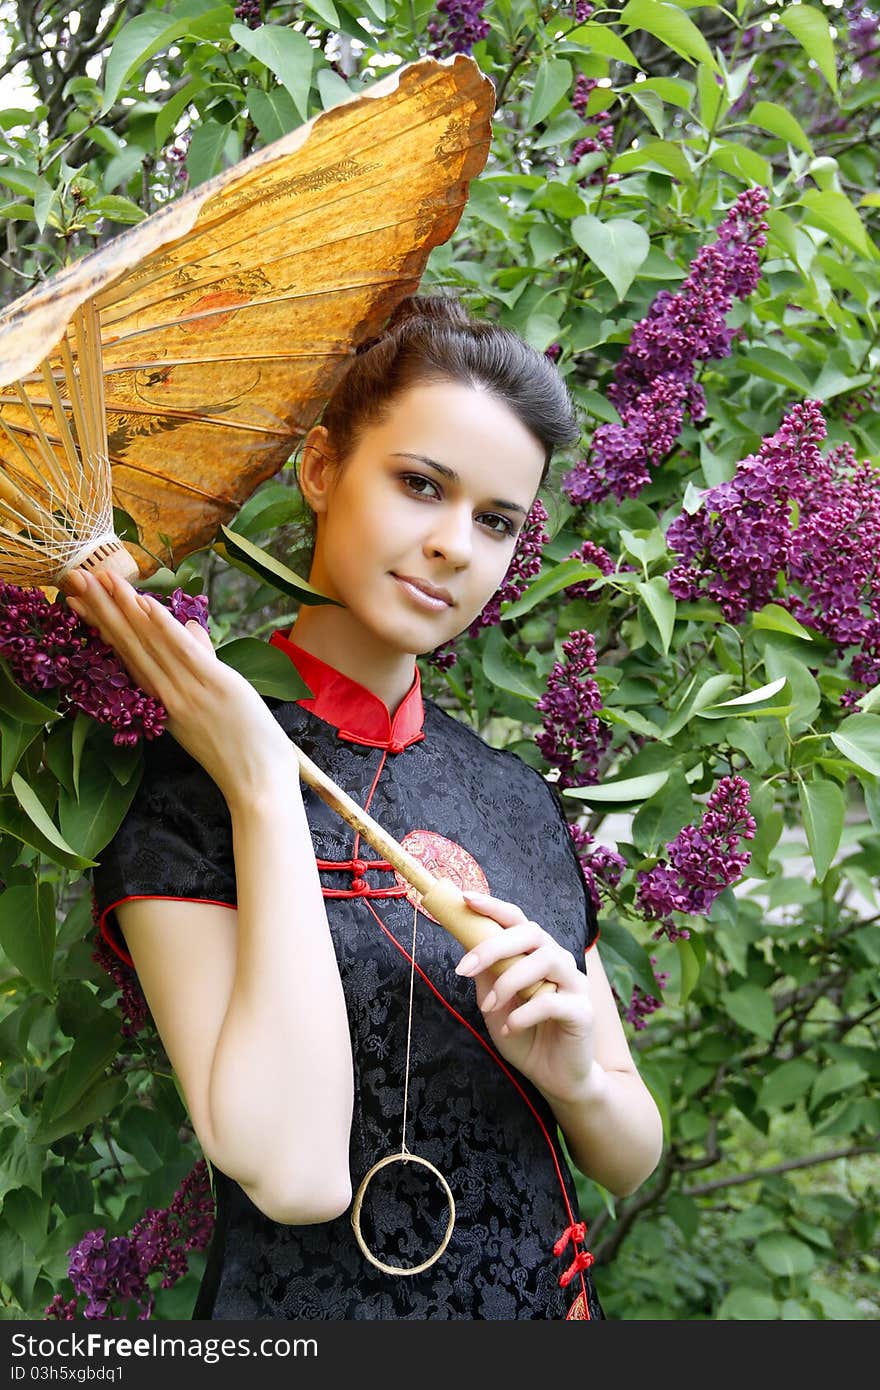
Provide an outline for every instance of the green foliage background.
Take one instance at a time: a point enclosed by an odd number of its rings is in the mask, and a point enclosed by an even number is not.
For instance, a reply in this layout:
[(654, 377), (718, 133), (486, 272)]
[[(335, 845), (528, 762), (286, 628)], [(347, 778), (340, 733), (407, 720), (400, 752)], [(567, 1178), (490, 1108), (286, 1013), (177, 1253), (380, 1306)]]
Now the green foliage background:
[[(622, 1002), (638, 987), (659, 995), (654, 969), (670, 972), (662, 1007), (630, 1041), (664, 1116), (666, 1147), (658, 1172), (632, 1197), (617, 1201), (584, 1179), (580, 1191), (608, 1316), (629, 1319), (877, 1319), (878, 965), (880, 961), (880, 699), (869, 693), (855, 716), (840, 707), (845, 665), (828, 640), (791, 622), (776, 604), (731, 625), (712, 603), (677, 604), (668, 591), (665, 528), (696, 490), (727, 479), (797, 399), (821, 400), (832, 444), (851, 439), (859, 456), (880, 464), (880, 422), (871, 404), (880, 360), (876, 79), (861, 65), (842, 10), (820, 4), (698, 4), (629, 0), (576, 21), (572, 6), (497, 1), (485, 10), (491, 33), (472, 50), (498, 91), (493, 150), (453, 239), (433, 253), (422, 287), (455, 290), (472, 310), (514, 327), (540, 350), (560, 344), (559, 364), (583, 412), (584, 439), (542, 490), (552, 532), (539, 581), (444, 674), (421, 661), (424, 690), (488, 737), (540, 766), (535, 705), (567, 633), (586, 626), (596, 636), (605, 719), (614, 732), (599, 786), (570, 797), (571, 815), (626, 856), (628, 871), (604, 907), (601, 954)], [(137, 787), (140, 759), (87, 719), (58, 719), (52, 700), (20, 691), (0, 664), (0, 1299), (3, 1318), (38, 1318), (56, 1290), (70, 1297), (66, 1251), (93, 1227), (124, 1235), (149, 1206), (164, 1207), (200, 1152), (167, 1059), (153, 1030), (122, 1039), (115, 986), (95, 960), (85, 870), (114, 833)], [(28, 97), (0, 114), (0, 272), (4, 302), (177, 195), (432, 46), (428, 0), (324, 0), (268, 7), (254, 30), (212, 0), (167, 4), (6, 6), (0, 19), (9, 61)], [(731, 355), (701, 372), (709, 418), (685, 431), (638, 498), (573, 513), (558, 484), (600, 423), (618, 418), (605, 393), (620, 351), (660, 288), (675, 289), (739, 191), (755, 183), (770, 191), (770, 231), (759, 289), (727, 319), (740, 330)], [(720, 895), (708, 919), (690, 919), (690, 940), (655, 943), (634, 902), (634, 876), (690, 821), (719, 777), (737, 770), (749, 779), (758, 830), (745, 880)], [(296, 615), (291, 598), (201, 551), (145, 587), (208, 593), (215, 640), (264, 636)], [(233, 528), (290, 565), (303, 560), (300, 504), (289, 465), (246, 504)], [(589, 536), (621, 563), (594, 601), (565, 599), (566, 558)], [(187, 1277), (157, 1295), (156, 1318), (189, 1317), (204, 1257), (194, 1256)], [(571, 147), (601, 110), (614, 125), (614, 147), (570, 163)], [(570, 105), (577, 74), (600, 79), (583, 120)], [(665, 774), (662, 788), (642, 797), (613, 785), (648, 772)], [(784, 686), (753, 705), (722, 706), (783, 676)]]

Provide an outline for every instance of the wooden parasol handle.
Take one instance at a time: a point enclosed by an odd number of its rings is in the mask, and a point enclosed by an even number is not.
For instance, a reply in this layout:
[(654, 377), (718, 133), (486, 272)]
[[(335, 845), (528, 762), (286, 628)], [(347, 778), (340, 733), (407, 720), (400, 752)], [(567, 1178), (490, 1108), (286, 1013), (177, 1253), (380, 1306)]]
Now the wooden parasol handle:
[[(467, 950), (504, 929), (500, 924), (469, 907), (459, 889), (450, 880), (437, 878), (346, 793), (291, 740), (303, 780), (335, 811), (367, 840), (380, 856), (392, 864), (421, 896), (421, 904)], [(555, 983), (544, 980), (523, 988), (517, 995), (523, 1002), (539, 992), (556, 990)], [(490, 969), (495, 978), (524, 956), (518, 955), (497, 963)]]

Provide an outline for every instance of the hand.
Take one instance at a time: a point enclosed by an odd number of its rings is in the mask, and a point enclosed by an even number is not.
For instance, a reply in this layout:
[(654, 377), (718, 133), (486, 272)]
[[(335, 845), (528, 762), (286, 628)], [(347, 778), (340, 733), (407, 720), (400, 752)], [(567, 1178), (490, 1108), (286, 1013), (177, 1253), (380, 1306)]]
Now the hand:
[[(535, 922), (526, 919), (519, 906), (484, 894), (464, 892), (468, 906), (496, 920), (505, 930), (482, 941), (461, 960), (455, 971), (474, 978), (478, 1003), (491, 1038), (501, 1055), (534, 1083), (547, 1099), (566, 1102), (579, 1100), (588, 1084), (593, 1064), (593, 1010), (585, 975), (577, 969), (575, 957)], [(523, 987), (545, 979), (556, 983), (556, 992), (542, 991), (523, 1004), (516, 996)], [(520, 953), (525, 957), (495, 978), (487, 967)]]
[(132, 680), (168, 711), (167, 731), (204, 767), (228, 800), (259, 792), (265, 777), (276, 774), (287, 757), (295, 775), (298, 766), (288, 739), (252, 684), (217, 657), (209, 635), (195, 619), (182, 624), (153, 596), (139, 593), (123, 578), (101, 570), (97, 576), (81, 569), (73, 571), (65, 581), (68, 606), (115, 650)]

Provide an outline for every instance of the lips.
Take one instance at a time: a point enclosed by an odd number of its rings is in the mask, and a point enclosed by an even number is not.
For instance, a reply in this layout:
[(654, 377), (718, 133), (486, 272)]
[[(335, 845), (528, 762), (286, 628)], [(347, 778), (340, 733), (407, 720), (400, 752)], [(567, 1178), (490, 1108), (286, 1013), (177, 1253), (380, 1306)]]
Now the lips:
[(453, 606), (453, 600), (448, 590), (433, 585), (427, 581), (413, 576), (393, 572), (394, 576), (412, 585), (430, 597), (443, 601), (449, 605)]

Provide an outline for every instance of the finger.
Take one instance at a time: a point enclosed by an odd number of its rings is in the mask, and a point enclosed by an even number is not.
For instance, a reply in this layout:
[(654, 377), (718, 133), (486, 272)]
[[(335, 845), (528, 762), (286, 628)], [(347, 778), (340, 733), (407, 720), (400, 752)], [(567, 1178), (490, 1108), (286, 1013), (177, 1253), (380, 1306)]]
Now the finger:
[(173, 657), (161, 650), (154, 640), (150, 604), (146, 612), (138, 594), (129, 586), (130, 596), (118, 596), (115, 582), (103, 582), (94, 576), (83, 574), (84, 586), (81, 598), (68, 600), (69, 606), (115, 651), (132, 680), (151, 697), (165, 704), (167, 695), (180, 692), (172, 667)]
[(548, 941), (548, 934), (537, 923), (530, 921), (521, 921), (485, 939), (460, 959), (455, 972), (461, 975), (472, 976), (501, 961), (515, 956), (524, 951), (531, 951)]
[(503, 1026), (511, 1033), (520, 1032), (544, 1022), (552, 1020), (561, 1026), (572, 1025), (572, 1031), (585, 1037), (589, 1030), (592, 1016), (588, 1004), (583, 997), (573, 996), (561, 989), (553, 993), (542, 993), (510, 1010)]
[(525, 914), (518, 905), (475, 890), (464, 890), (463, 896), (467, 905), (477, 911), (492, 918), (505, 928), (525, 920)]
[(560, 952), (550, 947), (542, 947), (521, 958), (498, 975), (484, 1002), (485, 1008), (505, 1007), (522, 989), (545, 979), (562, 986), (568, 977), (564, 961), (560, 960)]

